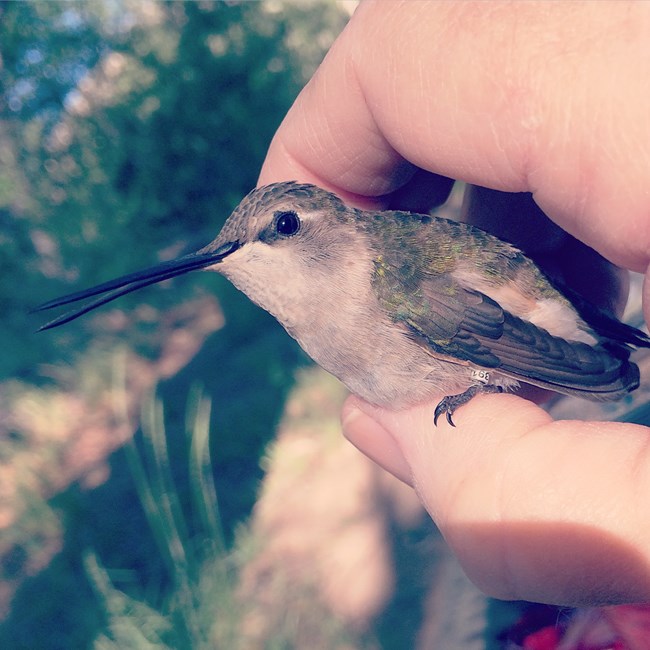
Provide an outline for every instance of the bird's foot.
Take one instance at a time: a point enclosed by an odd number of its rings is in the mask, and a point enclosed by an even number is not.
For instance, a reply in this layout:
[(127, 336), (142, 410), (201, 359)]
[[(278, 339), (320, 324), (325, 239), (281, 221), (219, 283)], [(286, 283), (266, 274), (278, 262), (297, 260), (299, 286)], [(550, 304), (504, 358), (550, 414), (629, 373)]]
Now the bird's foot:
[(468, 388), (465, 392), (459, 394), (444, 397), (437, 406), (434, 412), (434, 426), (437, 426), (438, 419), (444, 412), (447, 422), (453, 427), (455, 427), (452, 417), (456, 409), (470, 401), (475, 396), (480, 393), (490, 394), (503, 392), (503, 388), (499, 386), (487, 384), (474, 384)]

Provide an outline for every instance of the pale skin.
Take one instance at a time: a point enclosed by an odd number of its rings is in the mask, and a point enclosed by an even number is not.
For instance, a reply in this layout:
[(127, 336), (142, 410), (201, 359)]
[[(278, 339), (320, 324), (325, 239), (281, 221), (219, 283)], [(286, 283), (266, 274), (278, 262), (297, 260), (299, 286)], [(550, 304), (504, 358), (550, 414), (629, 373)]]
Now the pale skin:
[[(260, 184), (291, 179), (315, 183), (357, 205), (425, 209), (437, 202), (449, 185), (440, 175), (507, 192), (532, 192), (536, 202), (558, 226), (621, 267), (645, 273), (644, 313), (650, 317), (650, 285), (647, 274), (650, 251), (650, 3), (443, 3), (405, 1), (363, 3), (285, 119), (273, 141), (260, 176)], [(539, 406), (517, 395), (481, 395), (454, 413), (455, 430), (442, 421), (434, 428), (432, 414), (439, 399), (402, 412), (375, 408), (351, 396), (342, 411), (344, 434), (365, 454), (414, 488), (473, 582), (491, 596), (569, 605), (648, 601), (650, 597), (650, 429), (626, 423), (555, 421)], [(536, 221), (534, 236), (526, 209), (504, 224), (524, 249), (527, 242), (556, 260), (571, 280), (577, 256), (582, 255), (578, 270), (583, 282), (604, 292), (594, 298), (611, 307), (624, 287), (620, 274), (553, 227)], [(489, 211), (473, 200), (466, 215), (489, 230)]]

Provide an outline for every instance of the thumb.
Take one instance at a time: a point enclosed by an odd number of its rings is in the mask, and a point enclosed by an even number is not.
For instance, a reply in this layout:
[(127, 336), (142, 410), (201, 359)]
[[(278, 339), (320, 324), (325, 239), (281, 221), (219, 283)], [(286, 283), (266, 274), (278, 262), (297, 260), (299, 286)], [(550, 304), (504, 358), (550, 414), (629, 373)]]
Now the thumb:
[(648, 429), (632, 424), (555, 421), (536, 405), (513, 395), (478, 396), (454, 414), (456, 429), (441, 421), (434, 428), (432, 403), (399, 412), (375, 408), (353, 396), (344, 406), (344, 432), (353, 445), (413, 486), (471, 580), (482, 590), (495, 597), (570, 605), (644, 601), (650, 599), (650, 536), (647, 495), (650, 488), (650, 453)]

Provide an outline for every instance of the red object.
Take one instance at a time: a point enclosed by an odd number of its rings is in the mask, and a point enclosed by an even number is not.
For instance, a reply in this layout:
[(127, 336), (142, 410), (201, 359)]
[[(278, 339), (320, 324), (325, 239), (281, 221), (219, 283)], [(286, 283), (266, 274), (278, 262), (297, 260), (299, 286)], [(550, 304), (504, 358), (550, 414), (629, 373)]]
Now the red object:
[(560, 641), (560, 631), (554, 626), (550, 626), (541, 629), (529, 635), (524, 639), (523, 646), (523, 650), (556, 650)]

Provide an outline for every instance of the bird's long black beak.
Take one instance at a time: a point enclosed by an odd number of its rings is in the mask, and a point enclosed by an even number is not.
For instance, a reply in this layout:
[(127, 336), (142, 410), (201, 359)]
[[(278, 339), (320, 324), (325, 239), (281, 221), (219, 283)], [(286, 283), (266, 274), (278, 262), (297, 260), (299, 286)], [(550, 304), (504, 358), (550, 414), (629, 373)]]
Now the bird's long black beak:
[(220, 262), (239, 248), (239, 241), (233, 241), (224, 244), (211, 251), (202, 250), (170, 261), (164, 262), (143, 270), (128, 274), (85, 290), (77, 292), (49, 301), (38, 306), (32, 311), (37, 312), (48, 310), (97, 296), (96, 298), (73, 310), (62, 315), (40, 327), (38, 331), (42, 331), (54, 328), (69, 322), (100, 306), (112, 301), (117, 298), (152, 284), (160, 282), (193, 270), (202, 269)]

